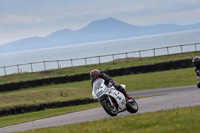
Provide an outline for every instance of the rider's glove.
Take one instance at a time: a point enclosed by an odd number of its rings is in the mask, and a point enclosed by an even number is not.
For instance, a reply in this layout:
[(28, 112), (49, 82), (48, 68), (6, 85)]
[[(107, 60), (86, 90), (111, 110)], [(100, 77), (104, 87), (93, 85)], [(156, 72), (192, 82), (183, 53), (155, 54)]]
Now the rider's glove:
[(108, 87), (112, 87), (112, 83), (110, 82), (109, 81)]

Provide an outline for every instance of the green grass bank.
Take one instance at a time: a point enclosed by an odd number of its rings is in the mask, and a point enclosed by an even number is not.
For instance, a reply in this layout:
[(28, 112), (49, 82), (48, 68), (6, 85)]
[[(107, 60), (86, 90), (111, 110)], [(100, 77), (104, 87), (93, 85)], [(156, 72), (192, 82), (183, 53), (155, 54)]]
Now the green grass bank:
[(195, 107), (190, 107), (174, 109), (170, 110), (155, 112), (141, 114), (125, 116), (123, 117), (117, 117), (89, 122), (80, 123), (61, 126), (53, 127), (38, 129), (33, 129), (28, 131), (22, 132), (24, 133), (28, 133), (32, 132), (39, 133), (53, 133), (57, 132), (62, 133), (112, 133), (129, 133), (127, 132), (134, 133), (199, 133), (200, 127), (199, 125), (200, 121), (200, 106), (193, 106)]
[[(91, 93), (92, 89), (91, 85), (90, 80), (86, 80), (86, 81), (77, 82), (54, 85), (47, 85), (45, 86), (26, 89), (21, 89), (23, 90), (4, 92), (0, 93), (0, 109), (6, 108), (23, 105), (29, 105), (34, 104), (47, 103), (57, 101), (64, 101), (76, 99), (92, 98)], [(195, 75), (194, 70), (193, 68), (185, 68), (187, 69), (182, 69), (165, 71), (159, 72), (147, 73), (132, 75), (114, 77), (115, 81), (125, 84), (127, 88), (126, 87), (127, 91), (134, 91), (161, 88), (180, 86), (193, 85), (197, 83), (198, 82)]]
[[(57, 101), (65, 101), (80, 98), (92, 97), (91, 92), (92, 88), (91, 87), (90, 80), (85, 81), (70, 83), (54, 85), (54, 84), (45, 86), (26, 89), (14, 91), (0, 93), (0, 109), (23, 105), (37, 104), (41, 103), (45, 103)], [(196, 78), (194, 71), (194, 68), (187, 68), (185, 69), (171, 70), (159, 72), (147, 73), (115, 77), (114, 78), (117, 82), (122, 83), (127, 85), (127, 91), (133, 91), (151, 89), (171, 87), (180, 86), (191, 85), (195, 85), (198, 81)], [(98, 65), (84, 66), (69, 68), (59, 70), (54, 70), (46, 72), (29, 73), (17, 74), (6, 76), (0, 77), (0, 81), (5, 78), (5, 79), (2, 83), (6, 82), (13, 78), (12, 82), (16, 81), (29, 80), (43, 77), (52, 76), (57, 76), (68, 73), (71, 75), (85, 72), (89, 72), (91, 69), (96, 68), (102, 70), (119, 68), (124, 67), (141, 65), (157, 63), (167, 61), (171, 61), (175, 60), (192, 58), (200, 54), (200, 52), (192, 52), (190, 53), (186, 53), (171, 55), (138, 59), (117, 60), (114, 64), (112, 62), (104, 64)], [(18, 115), (1, 117), (0, 120), (0, 127), (1, 127), (24, 122), (48, 117), (66, 113), (68, 112), (63, 111), (70, 108), (53, 109), (36, 112)], [(92, 105), (92, 108), (100, 105), (96, 104)], [(46, 113), (51, 115), (46, 116), (42, 114), (47, 114)], [(46, 111), (50, 111), (52, 113), (44, 112)], [(84, 105), (87, 106), (91, 107), (91, 105)], [(77, 110), (70, 109), (76, 112)], [(76, 108), (75, 106), (71, 108)], [(83, 109), (88, 109), (87, 107)], [(29, 116), (33, 116), (32, 118)], [(38, 116), (39, 117), (33, 117)]]

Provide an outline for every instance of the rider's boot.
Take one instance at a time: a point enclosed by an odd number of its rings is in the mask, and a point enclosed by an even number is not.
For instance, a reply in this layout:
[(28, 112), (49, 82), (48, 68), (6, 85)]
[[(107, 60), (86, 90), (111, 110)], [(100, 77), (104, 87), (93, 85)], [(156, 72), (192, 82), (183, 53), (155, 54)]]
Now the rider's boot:
[(123, 87), (121, 87), (120, 90), (120, 92), (122, 92), (127, 100), (132, 99), (132, 97), (128, 95)]
[(132, 99), (132, 97), (128, 95), (123, 87), (116, 82), (114, 82), (114, 86), (119, 92), (120, 90), (121, 94), (122, 92), (128, 102), (129, 99)]

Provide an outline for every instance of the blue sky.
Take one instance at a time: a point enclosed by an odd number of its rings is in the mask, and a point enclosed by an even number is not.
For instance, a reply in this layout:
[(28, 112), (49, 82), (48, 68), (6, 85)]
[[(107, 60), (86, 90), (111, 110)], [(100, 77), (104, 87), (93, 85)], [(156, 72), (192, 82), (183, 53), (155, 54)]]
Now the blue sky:
[(89, 24), (92, 21), (104, 19), (110, 17), (126, 22), (133, 25), (138, 25), (142, 26), (158, 24), (176, 24), (183, 25), (192, 24), (200, 22), (200, 0), (0, 0), (0, 45), (16, 40), (24, 38), (31, 37), (35, 36), (42, 37), (46, 36), (55, 31), (65, 29), (77, 30), (82, 28)]

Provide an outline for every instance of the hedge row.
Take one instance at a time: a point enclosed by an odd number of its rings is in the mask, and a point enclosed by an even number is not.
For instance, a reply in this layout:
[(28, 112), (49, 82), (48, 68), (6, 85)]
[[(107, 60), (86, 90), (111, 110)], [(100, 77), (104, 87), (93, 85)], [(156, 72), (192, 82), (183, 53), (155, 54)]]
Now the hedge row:
[(81, 105), (85, 104), (94, 103), (98, 101), (96, 100), (87, 98), (85, 99), (81, 99), (83, 100), (78, 99), (69, 101), (57, 102), (49, 103), (45, 103), (37, 105), (22, 106), (10, 108), (8, 109), (4, 109), (0, 110), (0, 117), (4, 116), (20, 114), (31, 112), (39, 111), (47, 109), (58, 108), (72, 106)]
[(31, 87), (35, 87), (40, 86), (54, 84), (59, 84), (63, 83), (79, 81), (86, 80), (90, 79), (90, 77), (88, 73), (87, 74), (83, 74), (68, 76), (64, 76), (42, 79), (38, 79), (29, 81), (17, 82), (9, 83), (0, 85), (0, 92), (9, 91), (17, 90)]
[[(192, 67), (192, 64), (191, 59), (187, 59), (185, 60), (180, 60), (167, 62), (154, 64), (150, 65), (136, 66), (125, 68), (116, 69), (104, 71), (106, 73), (110, 76), (112, 77), (117, 76), (119, 76), (131, 74), (145, 73), (150, 72), (161, 71), (175, 69), (183, 68)], [(76, 75), (68, 76), (57, 77), (42, 79), (21, 82), (11, 83), (0, 85), (0, 92), (7, 91), (18, 90), (24, 88), (34, 87), (39, 86), (48, 85), (54, 83), (52, 84), (57, 84), (71, 82), (81, 81), (90, 79), (89, 72), (87, 73), (80, 74)]]
[(137, 66), (136, 66), (125, 68), (116, 69), (110, 70), (107, 71), (108, 75), (112, 77), (117, 76), (127, 75), (131, 74), (135, 74), (151, 72), (162, 71), (175, 69), (186, 68), (193, 67), (192, 60), (190, 59), (184, 59), (186, 60), (181, 60), (166, 62), (149, 65)]

